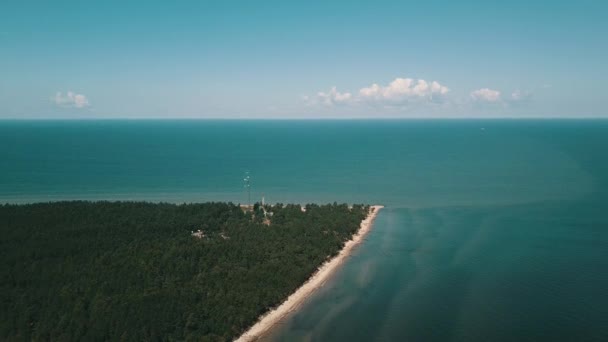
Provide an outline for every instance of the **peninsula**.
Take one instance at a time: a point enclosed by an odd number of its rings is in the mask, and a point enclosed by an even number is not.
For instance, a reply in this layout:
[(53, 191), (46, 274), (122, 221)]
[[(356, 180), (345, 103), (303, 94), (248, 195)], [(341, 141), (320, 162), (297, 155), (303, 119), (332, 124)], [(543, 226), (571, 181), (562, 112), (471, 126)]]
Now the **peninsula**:
[(302, 303), (304, 299), (324, 282), (368, 232), (380, 206), (336, 204), (316, 205), (255, 205), (244, 208), (232, 203), (173, 204), (140, 202), (104, 202), (73, 201), (18, 205), (0, 205), (0, 260), (4, 266), (0, 271), (0, 340), (153, 340), (158, 339), (228, 341), (238, 338), (245, 341), (257, 338), (285, 315)]
[(253, 341), (260, 338), (271, 328), (289, 313), (296, 309), (301, 304), (317, 289), (322, 286), (325, 282), (350, 254), (355, 246), (361, 242), (365, 236), (370, 230), (378, 212), (384, 206), (378, 205), (370, 206), (367, 217), (361, 223), (359, 230), (353, 235), (352, 239), (346, 242), (338, 255), (324, 263), (307, 281), (284, 301), (281, 305), (262, 316), (259, 321), (236, 340), (238, 342), (244, 342)]

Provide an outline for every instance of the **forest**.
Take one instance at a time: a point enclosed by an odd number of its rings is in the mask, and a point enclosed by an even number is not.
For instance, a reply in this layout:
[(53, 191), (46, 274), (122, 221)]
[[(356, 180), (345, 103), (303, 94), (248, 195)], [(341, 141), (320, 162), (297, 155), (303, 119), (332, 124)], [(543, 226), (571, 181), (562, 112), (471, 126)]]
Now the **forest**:
[(94, 340), (158, 341), (163, 340), (228, 341), (237, 337), (256, 321), (260, 315), (279, 304), (308, 278), (327, 259), (337, 254), (356, 231), (369, 210), (369, 206), (340, 204), (306, 205), (304, 210), (298, 205), (255, 205), (250, 211), (231, 203), (171, 204), (166, 203), (70, 201), (19, 205), (7, 204), (0, 206), (0, 340), (44, 340), (61, 341)]

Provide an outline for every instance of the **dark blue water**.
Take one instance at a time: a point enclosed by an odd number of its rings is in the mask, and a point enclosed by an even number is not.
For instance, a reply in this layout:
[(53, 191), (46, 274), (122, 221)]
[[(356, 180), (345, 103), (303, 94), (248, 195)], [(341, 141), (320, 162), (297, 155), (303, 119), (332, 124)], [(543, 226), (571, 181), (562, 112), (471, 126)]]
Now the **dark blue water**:
[(247, 201), (241, 178), (247, 169), (253, 178), (252, 197), (273, 202), (363, 202), (385, 205), (371, 233), (341, 270), (296, 313), (290, 316), (267, 338), (279, 340), (309, 339), (318, 340), (507, 341), (553, 341), (608, 340), (608, 121), (531, 121), (470, 121), (94, 121), (0, 122), (0, 202), (24, 202), (66, 199), (141, 199), (176, 202), (218, 200)]

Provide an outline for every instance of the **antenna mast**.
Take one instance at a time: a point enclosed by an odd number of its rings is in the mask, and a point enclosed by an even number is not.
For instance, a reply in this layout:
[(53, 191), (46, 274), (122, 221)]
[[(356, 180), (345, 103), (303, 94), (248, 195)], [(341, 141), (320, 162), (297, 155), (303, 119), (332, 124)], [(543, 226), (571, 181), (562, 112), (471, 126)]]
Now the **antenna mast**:
[(248, 196), (248, 207), (251, 207), (250, 190), (251, 185), (250, 182), (250, 178), (249, 171), (246, 171), (245, 174), (244, 182), (244, 186), (247, 190)]

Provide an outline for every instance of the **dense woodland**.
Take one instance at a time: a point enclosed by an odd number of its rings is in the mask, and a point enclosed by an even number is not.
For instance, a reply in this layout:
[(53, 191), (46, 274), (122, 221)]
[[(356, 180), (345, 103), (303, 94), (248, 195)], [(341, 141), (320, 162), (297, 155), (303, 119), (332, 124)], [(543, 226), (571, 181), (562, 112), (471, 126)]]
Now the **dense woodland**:
[[(51, 340), (55, 341), (98, 340), (198, 340), (223, 341), (233, 339), (254, 323), (261, 314), (280, 303), (301, 284), (329, 257), (335, 255), (358, 228), (369, 208), (359, 204), (350, 209), (346, 205), (307, 205), (305, 213), (296, 205), (265, 206), (271, 221), (265, 221), (263, 209), (259, 204), (250, 212), (230, 203), (175, 204), (132, 202), (91, 202), (77, 201), (22, 205), (0, 205), (0, 340)], [(202, 238), (193, 237), (190, 232), (200, 230), (205, 234)]]

